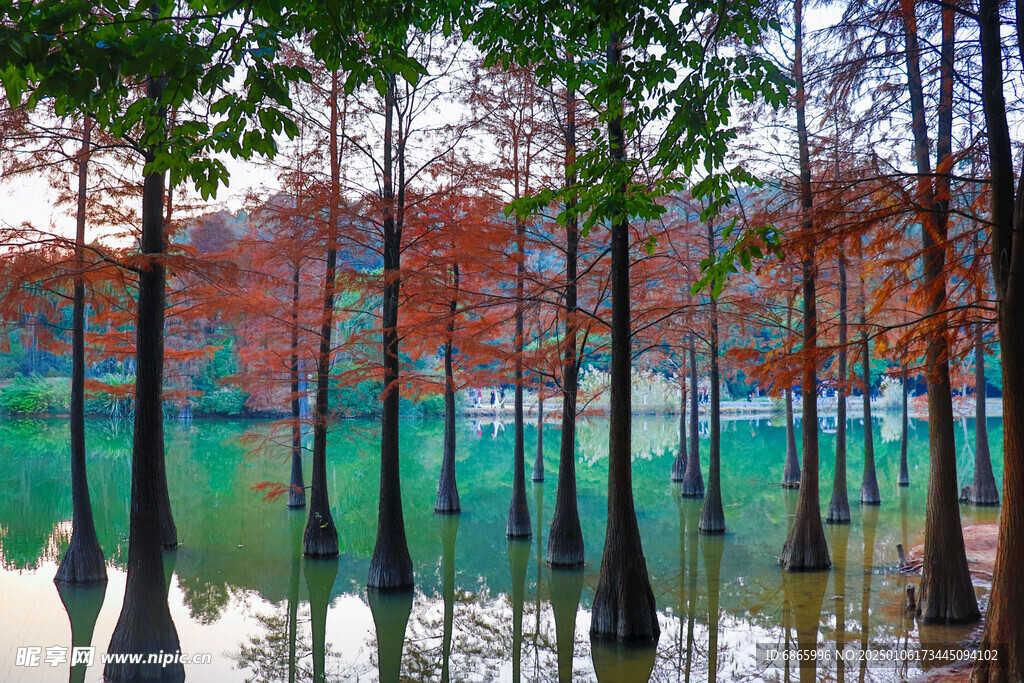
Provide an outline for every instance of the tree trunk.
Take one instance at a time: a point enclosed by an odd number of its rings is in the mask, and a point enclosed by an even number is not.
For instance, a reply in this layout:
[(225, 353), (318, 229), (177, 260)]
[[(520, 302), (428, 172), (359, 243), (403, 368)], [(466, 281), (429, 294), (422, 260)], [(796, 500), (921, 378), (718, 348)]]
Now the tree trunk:
[[(564, 350), (562, 370), (562, 414), (558, 480), (554, 513), (549, 532), (547, 551), (547, 563), (557, 567), (578, 567), (584, 565), (584, 546), (578, 511), (575, 466), (575, 451), (576, 407), (578, 384), (577, 334), (577, 266), (579, 237), (578, 219), (574, 211), (576, 204), (574, 198), (566, 202), (566, 273)], [(566, 97), (566, 185), (571, 188), (576, 186), (575, 156), (576, 144), (575, 91), (569, 86)]]
[[(649, 579), (634, 506), (631, 466), (631, 342), (628, 215), (619, 212), (612, 220), (610, 281), (612, 302), (611, 341), (608, 514), (605, 542), (599, 578), (593, 601), (591, 625), (591, 639), (613, 639), (638, 643), (656, 643), (660, 632), (654, 598)], [(620, 112), (608, 121), (608, 134), (613, 166), (623, 172), (625, 164), (625, 139)], [(622, 45), (616, 32), (611, 31), (608, 48), (608, 69), (611, 92), (622, 93), (621, 67)], [(626, 183), (624, 178), (615, 192), (621, 200), (626, 196)], [(616, 95), (615, 105), (621, 106), (621, 95)]]
[(908, 376), (905, 361), (901, 373), (901, 381), (902, 385), (901, 392), (902, 405), (901, 424), (902, 428), (900, 446), (899, 472), (898, 477), (898, 486), (909, 486), (908, 449), (908, 440), (909, 436), (908, 431), (909, 426), (908, 409)]
[(84, 345), (84, 272), (85, 268), (84, 255), (88, 169), (91, 141), (92, 120), (86, 114), (83, 124), (83, 139), (78, 164), (78, 187), (75, 248), (76, 275), (74, 281), (72, 336), (72, 368), (70, 410), (71, 466), (73, 521), (72, 534), (69, 546), (62, 559), (54, 580), (59, 583), (84, 583), (107, 580), (105, 561), (98, 542), (92, 511), (87, 476), (84, 425), (84, 374), (85, 368)]
[(825, 522), (831, 524), (849, 524), (851, 520), (847, 486), (847, 348), (847, 279), (845, 257), (840, 254), (838, 261), (839, 283), (839, 343), (838, 366), (837, 411), (836, 451), (832, 494)]
[[(998, 1), (980, 0), (979, 14), (982, 72), (982, 94), (989, 144), (992, 235), (992, 263), (997, 301), (998, 329), (1002, 355), (1003, 391), (1003, 490), (998, 542), (992, 588), (981, 645), (983, 649), (998, 648), (998, 661), (979, 661), (974, 670), (974, 679), (980, 683), (1005, 683), (1024, 680), (1024, 630), (1020, 626), (1020, 615), (1024, 613), (1024, 536), (1019, 532), (1024, 526), (1024, 362), (1024, 289), (1020, 279), (1024, 274), (1024, 186), (1018, 185), (1015, 197), (1013, 155), (1003, 92), (1003, 75)], [(1018, 53), (1024, 54), (1024, 8), (1018, 3), (1016, 7)]]
[[(817, 405), (817, 357), (816, 268), (813, 242), (806, 247), (802, 263), (803, 285), (803, 366), (802, 391), (803, 475), (798, 499), (796, 516), (780, 557), (780, 564), (789, 571), (811, 571), (828, 569), (831, 565), (820, 512)], [(813, 240), (813, 202), (805, 110), (805, 97), (803, 77), (802, 0), (795, 0), (794, 7), (795, 41), (794, 76), (797, 86), (796, 104), (800, 170), (802, 229), (806, 240)]]
[(860, 497), (860, 504), (877, 505), (881, 503), (875, 464), (873, 444), (873, 428), (871, 406), (870, 351), (867, 332), (866, 309), (866, 303), (864, 289), (864, 277), (862, 273), (860, 285), (861, 311), (860, 319), (861, 329), (861, 340), (863, 395), (864, 443), (865, 452), (864, 469)]
[(798, 488), (801, 476), (799, 458), (797, 451), (795, 436), (793, 401), (791, 388), (787, 387), (784, 391), (785, 404), (786, 454), (783, 478), (783, 488)]
[[(699, 526), (700, 532), (704, 534), (722, 534), (726, 531), (721, 493), (720, 468), (720, 399), (719, 352), (717, 303), (712, 294), (709, 299), (710, 309), (710, 346), (709, 357), (710, 373), (710, 401), (708, 406), (710, 421), (709, 450), (709, 470), (707, 494)], [(707, 241), (709, 258), (713, 257), (715, 250), (713, 225), (707, 222)]]
[(543, 379), (538, 388), (537, 429), (537, 448), (535, 461), (532, 474), (532, 481), (537, 482), (544, 481), (543, 435), (544, 399), (543, 392), (544, 386)]
[[(141, 252), (148, 260), (139, 270), (136, 346), (135, 414), (132, 451), (131, 492), (127, 578), (124, 601), (107, 650), (110, 654), (180, 652), (180, 642), (168, 608), (161, 543), (166, 537), (161, 534), (161, 488), (166, 493), (163, 422), (162, 405), (163, 365), (163, 334), (165, 310), (165, 269), (162, 258), (164, 244), (162, 206), (164, 195), (164, 174), (150, 173), (145, 176), (143, 186)], [(109, 681), (151, 680), (165, 682), (184, 680), (184, 667), (179, 662), (167, 665), (109, 662), (104, 667), (104, 678)], [(165, 85), (164, 78), (147, 78), (147, 96), (159, 119), (166, 117), (166, 110), (160, 103)], [(153, 160), (156, 150), (151, 147), (145, 154), (147, 163)]]
[(688, 460), (684, 477), (681, 487), (681, 496), (687, 498), (704, 498), (704, 483), (700, 463), (698, 423), (699, 416), (698, 389), (695, 336), (692, 332), (689, 336), (690, 390), (689, 439)]
[[(800, 464), (797, 453), (794, 424), (792, 389), (788, 385), (785, 390), (786, 432), (786, 455), (783, 479), (783, 488), (799, 488), (801, 475)], [(787, 307), (787, 330), (792, 330), (792, 307), (791, 302)]]
[[(924, 623), (965, 623), (975, 621), (980, 617), (967, 563), (959, 514), (953, 415), (948, 363), (949, 349), (946, 328), (941, 328), (928, 336), (925, 365), (928, 398), (930, 463), (926, 515), (924, 560), (917, 617)], [(906, 40), (906, 52), (914, 145), (919, 181), (919, 205), (932, 209), (922, 214), (923, 289), (927, 292), (926, 314), (933, 319), (944, 311), (946, 306), (945, 254), (949, 203), (949, 177), (943, 175), (951, 170), (954, 13), (952, 6), (942, 8), (942, 38), (938, 119), (936, 192), (933, 187), (914, 4), (909, 0), (901, 0)]]
[(393, 121), (396, 108), (395, 77), (390, 73), (386, 91), (383, 178), (383, 196), (386, 214), (383, 221), (384, 253), (384, 291), (382, 311), (382, 362), (384, 370), (384, 391), (382, 417), (381, 470), (377, 536), (369, 570), (368, 587), (379, 590), (409, 590), (413, 585), (413, 572), (406, 537), (402, 504), (399, 459), (399, 418), (400, 396), (398, 319), (400, 296), (400, 264), (403, 222), (396, 219), (396, 211), (404, 207), (404, 150), (399, 148), (399, 196), (395, 202), (393, 176)]
[(516, 303), (514, 349), (515, 360), (514, 365), (514, 441), (512, 493), (506, 531), (507, 538), (526, 538), (532, 535), (530, 516), (526, 495), (525, 482), (525, 457), (523, 395), (524, 366), (523, 362), (524, 340), (524, 289), (525, 267), (525, 224), (517, 218), (516, 227), (517, 261), (516, 266)]
[(820, 513), (819, 488), (816, 388), (816, 362), (813, 355), (816, 347), (817, 321), (815, 298), (815, 269), (812, 250), (807, 250), (803, 262), (804, 296), (804, 330), (803, 334), (804, 350), (810, 352), (804, 362), (802, 385), (802, 423), (804, 466), (804, 474), (798, 497), (796, 514), (779, 561), (784, 568), (790, 571), (814, 571), (828, 569), (831, 564)]
[(337, 273), (337, 247), (340, 197), (340, 165), (338, 131), (339, 120), (338, 101), (340, 90), (338, 75), (336, 71), (332, 76), (330, 100), (330, 119), (329, 146), (331, 179), (326, 242), (326, 266), (319, 346), (317, 357), (317, 380), (313, 421), (313, 461), (309, 515), (304, 536), (304, 555), (308, 557), (333, 557), (339, 554), (338, 537), (330, 506), (326, 474), (326, 452), (328, 409), (328, 396), (331, 360), (334, 301)]
[(685, 477), (686, 468), (688, 460), (687, 449), (686, 419), (687, 417), (687, 394), (685, 369), (681, 367), (679, 375), (679, 381), (681, 396), (679, 422), (679, 448), (671, 469), (670, 478), (674, 482), (681, 482)]
[(458, 513), (461, 509), (457, 486), (455, 468), (456, 438), (456, 428), (455, 383), (453, 375), (453, 352), (455, 325), (455, 318), (457, 311), (459, 287), (459, 271), (458, 264), (453, 264), (454, 295), (449, 304), (449, 320), (446, 327), (446, 336), (444, 353), (445, 383), (444, 404), (445, 408), (444, 421), (444, 450), (435, 509), (435, 513)]
[(300, 302), (300, 268), (297, 258), (293, 270), (292, 308), (290, 376), (292, 428), (291, 475), (287, 508), (305, 508), (306, 502), (302, 463), (302, 428), (301, 424), (299, 358), (298, 352), (299, 340), (299, 328), (298, 317)]
[(983, 330), (981, 323), (976, 323), (974, 327), (975, 355), (975, 415), (976, 419), (975, 468), (970, 500), (974, 505), (985, 506), (999, 506), (999, 496), (992, 468), (987, 428), (986, 407), (986, 384), (984, 360)]

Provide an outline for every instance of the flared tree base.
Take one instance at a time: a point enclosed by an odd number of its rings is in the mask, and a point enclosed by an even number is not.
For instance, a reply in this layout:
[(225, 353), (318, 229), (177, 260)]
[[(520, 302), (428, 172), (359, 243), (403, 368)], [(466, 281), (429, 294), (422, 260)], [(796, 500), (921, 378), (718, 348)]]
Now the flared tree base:
[(922, 589), (917, 609), (917, 616), (919, 623), (931, 625), (935, 624), (956, 625), (976, 623), (982, 618), (972, 589), (969, 595), (940, 601), (929, 596)]
[(87, 542), (78, 540), (78, 536), (73, 534), (69, 547), (62, 559), (54, 579), (56, 583), (78, 584), (104, 582), (108, 581), (105, 562), (102, 552), (95, 538)]
[(977, 506), (995, 507), (1000, 505), (999, 491), (991, 474), (988, 478), (982, 479), (976, 477), (971, 487), (969, 498), (971, 504)]
[(859, 499), (861, 504), (866, 505), (881, 505), (881, 500), (877, 481), (874, 482), (863, 484), (860, 490), (860, 494)]
[(386, 592), (409, 591), (414, 587), (413, 569), (407, 546), (404, 542), (404, 536), (401, 542), (391, 539), (383, 539), (379, 533), (378, 538), (370, 564), (367, 587), (379, 591)]
[[(128, 595), (107, 650), (108, 654), (143, 654), (142, 663), (106, 663), (103, 672), (104, 680), (113, 683), (153, 682), (158, 683), (178, 683), (186, 679), (183, 664), (174, 661), (174, 657), (180, 653), (180, 641), (169, 612), (164, 594), (160, 585), (154, 589), (152, 596), (146, 597)], [(162, 661), (147, 664), (150, 655), (156, 655)]]
[(791, 572), (803, 572), (824, 571), (830, 569), (832, 565), (820, 518), (816, 518), (795, 523), (785, 544), (779, 562), (784, 569)]
[(716, 535), (726, 533), (726, 528), (723, 511), (720, 503), (716, 505), (712, 504), (705, 504), (698, 527), (699, 532), (706, 535)]
[(847, 500), (837, 500), (834, 496), (830, 503), (825, 519), (825, 523), (830, 524), (851, 524), (851, 516), (849, 504)]
[(306, 527), (303, 538), (303, 555), (312, 558), (336, 557), (339, 553), (339, 548), (337, 531), (329, 511), (325, 514), (311, 512)]
[(680, 489), (680, 497), (696, 499), (704, 498), (705, 492), (702, 479), (697, 479), (691, 477), (683, 479)]
[(575, 531), (558, 531), (552, 526), (549, 536), (546, 561), (550, 566), (564, 569), (582, 567), (585, 562), (583, 537), (577, 520)]
[(593, 603), (590, 634), (592, 639), (637, 644), (656, 644), (660, 634), (655, 603), (642, 554), (630, 553), (628, 557), (624, 555), (605, 556), (605, 561), (594, 597)]
[(674, 462), (670, 474), (670, 480), (673, 482), (683, 482), (685, 479), (687, 463), (686, 464), (686, 459), (679, 455)]
[(506, 533), (507, 538), (516, 538), (520, 539), (532, 537), (532, 530), (529, 509), (527, 504), (524, 490), (521, 494), (514, 495), (510, 508), (507, 524)]

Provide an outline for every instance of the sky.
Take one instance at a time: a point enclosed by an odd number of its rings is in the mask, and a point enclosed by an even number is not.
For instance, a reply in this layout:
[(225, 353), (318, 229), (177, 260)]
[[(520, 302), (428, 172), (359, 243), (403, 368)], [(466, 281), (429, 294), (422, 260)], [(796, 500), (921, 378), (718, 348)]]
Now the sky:
[[(74, 235), (75, 229), (74, 206), (56, 207), (57, 193), (41, 175), (25, 175), (0, 181), (0, 225), (14, 226), (29, 222), (39, 229), (69, 236)], [(209, 203), (209, 212), (226, 208), (234, 212), (243, 207), (247, 191), (274, 184), (273, 173), (250, 162), (238, 161), (226, 156), (225, 160), (230, 172), (230, 185), (219, 192), (217, 198)], [(87, 241), (98, 236), (87, 227)]]

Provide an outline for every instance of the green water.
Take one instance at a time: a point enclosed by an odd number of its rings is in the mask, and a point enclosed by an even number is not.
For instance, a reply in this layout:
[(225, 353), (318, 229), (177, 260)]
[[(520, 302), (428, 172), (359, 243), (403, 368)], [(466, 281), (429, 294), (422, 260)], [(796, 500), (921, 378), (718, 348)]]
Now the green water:
[[(656, 653), (591, 648), (588, 616), (598, 576), (606, 516), (607, 422), (581, 422), (578, 447), (579, 508), (586, 545), (587, 566), (583, 572), (553, 572), (541, 563), (554, 506), (559, 429), (545, 427), (546, 483), (527, 485), (535, 533), (532, 543), (510, 543), (504, 536), (511, 482), (512, 429), (466, 420), (459, 423), (457, 470), (463, 512), (457, 521), (433, 515), (442, 438), (442, 421), (403, 421), (401, 448), (404, 511), (417, 588), (412, 596), (368, 596), (364, 585), (376, 530), (380, 428), (373, 422), (339, 422), (331, 428), (327, 477), (342, 550), (337, 562), (306, 562), (299, 553), (305, 516), (250, 490), (256, 482), (287, 478), (288, 437), (274, 435), (270, 422), (167, 422), (167, 467), (172, 504), (182, 546), (165, 558), (172, 572), (169, 601), (184, 653), (211, 653), (212, 663), (186, 666), (190, 681), (312, 680), (322, 661), (327, 680), (562, 680), (648, 680), (687, 680), (796, 680), (802, 672), (759, 666), (754, 654), (757, 643), (793, 644), (817, 633), (819, 643), (868, 641), (873, 648), (935, 646), (973, 636), (971, 629), (919, 629), (901, 615), (900, 602), (907, 578), (895, 573), (896, 543), (917, 544), (924, 524), (927, 424), (915, 421), (910, 437), (911, 488), (896, 487), (899, 429), (898, 415), (876, 422), (876, 457), (883, 505), (863, 510), (854, 502), (850, 527), (827, 529), (835, 568), (824, 574), (785, 576), (776, 565), (797, 493), (780, 489), (785, 444), (783, 428), (765, 421), (723, 421), (722, 466), (727, 535), (719, 539), (696, 534), (701, 502), (681, 501), (668, 477), (678, 438), (676, 417), (635, 417), (633, 471), (637, 513), (662, 630)], [(72, 645), (68, 615), (51, 579), (70, 532), (67, 422), (57, 419), (0, 421), (0, 680), (66, 680), (69, 665), (16, 666), (18, 646)], [(124, 587), (130, 481), (130, 425), (91, 420), (87, 427), (90, 483), (99, 539), (110, 564), (110, 578), (90, 642), (104, 652), (118, 615)], [(821, 680), (901, 680), (919, 670), (912, 664), (899, 669), (819, 667)], [(851, 420), (849, 461), (850, 498), (856, 502), (862, 463), (862, 424)], [(79, 645), (95, 614), (96, 593), (68, 598)], [(972, 478), (973, 423), (957, 425), (961, 484)], [(833, 434), (822, 433), (822, 509), (831, 492)], [(998, 512), (963, 507), (965, 522), (995, 521)], [(992, 452), (1001, 453), (1001, 420), (989, 420)], [(99, 664), (84, 671), (86, 680), (101, 680)], [(701, 445), (706, 477), (707, 438), (702, 432)], [(536, 429), (527, 427), (527, 444), (536, 444)], [(989, 587), (978, 584), (978, 596), (985, 599)]]

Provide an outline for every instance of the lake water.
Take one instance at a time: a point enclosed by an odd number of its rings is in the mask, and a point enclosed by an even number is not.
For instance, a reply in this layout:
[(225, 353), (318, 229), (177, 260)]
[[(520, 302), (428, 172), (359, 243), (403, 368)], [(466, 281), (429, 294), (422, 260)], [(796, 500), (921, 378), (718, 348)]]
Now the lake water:
[[(776, 564), (796, 503), (796, 492), (780, 489), (785, 447), (784, 429), (765, 420), (723, 422), (722, 483), (728, 534), (707, 538), (696, 533), (701, 501), (682, 501), (668, 476), (679, 437), (676, 417), (634, 417), (633, 474), (638, 519), (662, 628), (656, 653), (591, 647), (588, 616), (600, 566), (606, 515), (607, 421), (581, 421), (577, 448), (580, 515), (586, 544), (586, 570), (554, 573), (541, 562), (554, 507), (559, 431), (554, 424), (545, 428), (546, 483), (527, 485), (534, 531), (532, 542), (509, 542), (504, 534), (510, 496), (512, 435), (510, 425), (459, 422), (457, 470), (463, 513), (455, 520), (432, 513), (441, 458), (441, 420), (405, 420), (401, 438), (403, 501), (417, 588), (411, 597), (368, 598), (365, 583), (376, 530), (380, 428), (373, 421), (333, 424), (328, 453), (328, 483), (342, 550), (337, 562), (306, 562), (300, 555), (305, 512), (286, 511), (283, 500), (267, 503), (250, 487), (263, 480), (283, 481), (288, 477), (287, 438), (274, 439), (269, 422), (213, 421), (167, 422), (167, 472), (181, 548), (165, 557), (170, 570), (169, 602), (184, 653), (211, 653), (212, 663), (186, 666), (189, 681), (312, 680), (322, 658), (326, 680), (596, 680), (648, 680), (671, 681), (808, 680), (902, 680), (919, 670), (916, 663), (897, 668), (820, 665), (816, 671), (766, 667), (754, 656), (758, 644), (785, 645), (816, 636), (819, 643), (867, 643), (874, 649), (937, 647), (977, 635), (971, 628), (920, 628), (904, 617), (900, 603), (908, 578), (895, 572), (897, 543), (918, 544), (924, 523), (928, 425), (914, 421), (910, 437), (910, 488), (896, 487), (900, 417), (886, 415), (875, 424), (878, 475), (883, 501), (876, 509), (852, 504), (852, 525), (826, 529), (834, 565), (832, 572), (786, 576)], [(18, 667), (15, 654), (19, 646), (68, 646), (72, 627), (52, 579), (71, 530), (67, 424), (62, 419), (0, 421), (0, 680), (9, 681), (67, 680), (69, 665)], [(104, 652), (119, 612), (126, 579), (131, 425), (96, 421), (87, 423), (89, 477), (98, 535), (110, 566), (107, 589), (68, 599), (79, 630), (90, 603), (103, 600), (90, 642)], [(851, 419), (849, 467), (850, 500), (856, 502), (862, 463), (862, 423)], [(973, 467), (973, 421), (957, 423), (960, 481), (969, 484)], [(821, 433), (823, 511), (830, 497), (834, 435)], [(999, 511), (961, 506), (966, 523), (995, 521)], [(1001, 420), (988, 422), (993, 454), (1002, 453)], [(526, 433), (528, 472), (535, 452), (536, 428)], [(86, 680), (101, 680), (101, 665), (84, 670)], [(326, 607), (325, 646), (318, 638)], [(700, 441), (706, 477), (707, 437)], [(978, 597), (987, 599), (988, 585), (977, 584)], [(1001, 483), (1001, 458), (995, 457), (996, 478)]]

